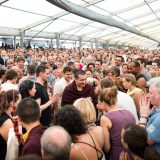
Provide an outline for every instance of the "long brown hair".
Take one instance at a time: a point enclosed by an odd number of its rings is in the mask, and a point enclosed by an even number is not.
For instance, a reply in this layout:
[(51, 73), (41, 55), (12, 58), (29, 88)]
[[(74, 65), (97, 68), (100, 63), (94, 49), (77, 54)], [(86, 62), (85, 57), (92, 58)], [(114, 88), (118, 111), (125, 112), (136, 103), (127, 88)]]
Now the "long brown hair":
[(19, 97), (19, 92), (16, 90), (8, 90), (7, 92), (3, 91), (0, 93), (0, 116), (4, 111), (5, 113), (7, 109), (8, 110), (10, 106), (10, 103), (14, 100), (15, 103), (18, 99)]

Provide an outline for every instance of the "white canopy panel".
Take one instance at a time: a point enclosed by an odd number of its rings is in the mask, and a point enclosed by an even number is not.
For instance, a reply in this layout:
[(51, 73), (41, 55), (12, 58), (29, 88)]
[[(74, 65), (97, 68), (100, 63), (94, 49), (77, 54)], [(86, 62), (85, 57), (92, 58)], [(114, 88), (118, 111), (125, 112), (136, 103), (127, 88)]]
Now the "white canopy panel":
[[(94, 39), (105, 44), (110, 42), (134, 45), (147, 47), (154, 45), (158, 45), (158, 43), (152, 40), (146, 38), (123, 30), (118, 28), (109, 26), (83, 18), (63, 10), (53, 5), (45, 0), (0, 0), (0, 36), (7, 35), (19, 35), (21, 31), (25, 31), (25, 36), (35, 36), (35, 34), (41, 31), (41, 35), (47, 35), (47, 37), (54, 38), (56, 33), (59, 33), (61, 38), (65, 37), (69, 38), (63, 40), (72, 40), (80, 38), (94, 42), (93, 39)], [(110, 21), (110, 17), (118, 21), (126, 24), (131, 27), (133, 27), (145, 34), (154, 38), (160, 41), (160, 0), (67, 0), (76, 4), (87, 8), (102, 15), (108, 17), (107, 21)], [(41, 37), (40, 33), (35, 37)]]

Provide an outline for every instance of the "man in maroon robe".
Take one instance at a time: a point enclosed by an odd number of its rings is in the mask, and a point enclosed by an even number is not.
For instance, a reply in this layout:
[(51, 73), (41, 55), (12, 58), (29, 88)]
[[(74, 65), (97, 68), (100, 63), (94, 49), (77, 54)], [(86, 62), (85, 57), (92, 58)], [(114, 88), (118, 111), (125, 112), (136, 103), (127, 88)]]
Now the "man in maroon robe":
[(90, 85), (86, 83), (86, 76), (84, 71), (80, 70), (78, 70), (77, 72), (76, 70), (75, 76), (74, 74), (75, 78), (75, 79), (70, 85), (66, 86), (66, 87), (62, 95), (62, 101), (61, 103), (62, 107), (66, 105), (73, 104), (76, 99), (82, 98), (86, 98), (90, 97), (95, 106), (96, 106), (97, 102), (97, 95), (95, 94), (95, 90), (94, 86)]

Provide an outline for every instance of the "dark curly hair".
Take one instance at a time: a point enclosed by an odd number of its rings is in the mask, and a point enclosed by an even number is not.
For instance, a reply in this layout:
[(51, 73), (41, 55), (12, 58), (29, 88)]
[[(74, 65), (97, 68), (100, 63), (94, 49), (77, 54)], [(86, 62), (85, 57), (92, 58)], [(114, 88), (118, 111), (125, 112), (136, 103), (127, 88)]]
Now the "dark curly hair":
[(147, 143), (148, 138), (147, 133), (147, 131), (143, 128), (138, 125), (134, 124), (128, 124), (123, 127), (124, 131), (123, 140), (126, 144), (127, 143), (129, 149), (133, 154), (138, 156), (142, 158), (142, 159), (149, 160), (159, 160), (160, 158), (160, 154), (157, 153), (152, 151), (149, 147), (149, 145)]
[(25, 80), (20, 84), (19, 89), (19, 91), (22, 97), (22, 99), (29, 97), (30, 97), (29, 90), (31, 90), (33, 88), (34, 84), (35, 83), (29, 80)]
[(75, 108), (75, 107), (71, 105), (66, 105), (68, 106), (65, 106), (56, 113), (53, 120), (53, 124), (56, 125), (62, 126), (63, 128), (67, 130), (71, 137), (73, 142), (76, 142), (77, 140), (77, 136), (83, 134), (87, 132), (87, 126), (79, 110)]

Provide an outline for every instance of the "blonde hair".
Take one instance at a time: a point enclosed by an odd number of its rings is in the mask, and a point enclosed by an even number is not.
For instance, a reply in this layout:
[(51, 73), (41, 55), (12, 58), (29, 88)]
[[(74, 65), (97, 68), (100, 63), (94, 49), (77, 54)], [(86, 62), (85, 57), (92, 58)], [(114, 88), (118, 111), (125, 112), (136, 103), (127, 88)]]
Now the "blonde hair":
[(80, 98), (76, 100), (73, 105), (75, 107), (80, 111), (84, 119), (87, 124), (95, 123), (96, 121), (96, 111), (94, 106), (92, 102), (89, 98)]
[(125, 76), (125, 80), (128, 82), (132, 82), (130, 83), (134, 86), (136, 86), (137, 81), (136, 80), (135, 76), (132, 74), (127, 74)]
[(99, 100), (100, 102), (104, 102), (108, 104), (109, 106), (114, 105), (116, 104), (117, 100), (117, 93), (118, 95), (117, 87), (114, 86), (114, 87), (107, 88), (103, 89), (101, 93), (99, 95)]

